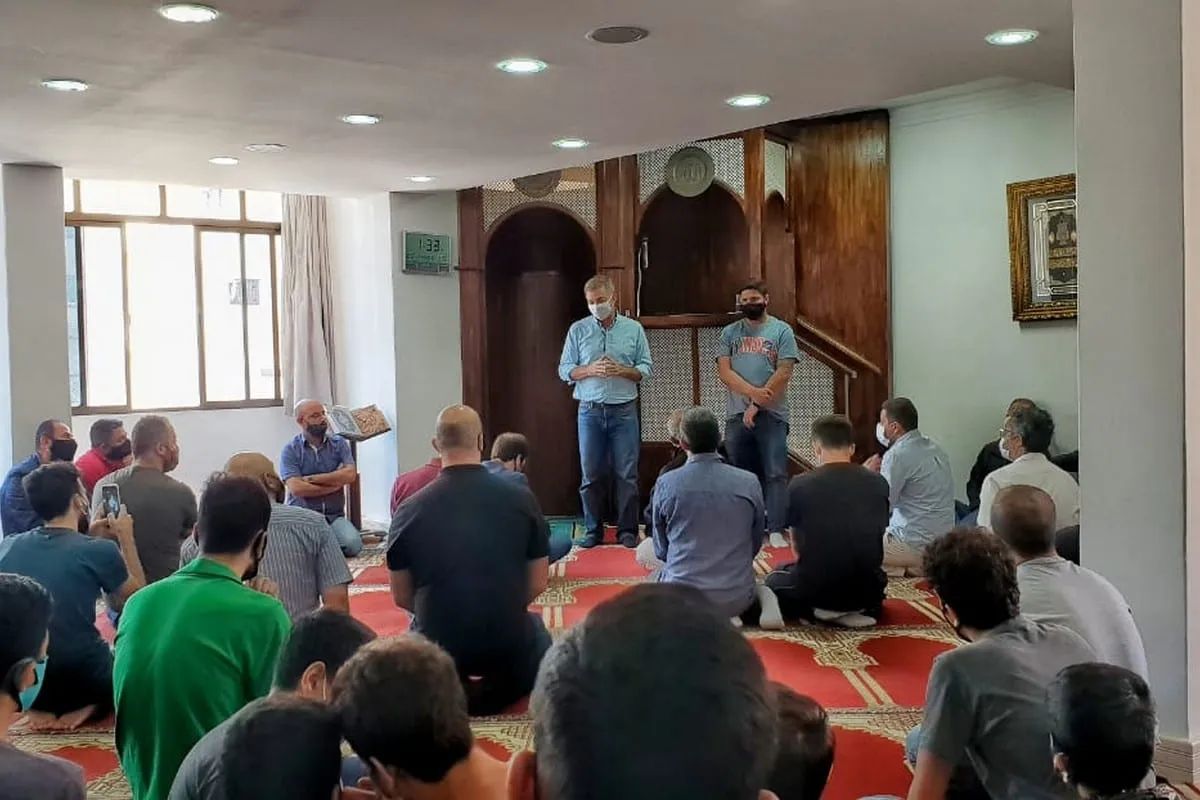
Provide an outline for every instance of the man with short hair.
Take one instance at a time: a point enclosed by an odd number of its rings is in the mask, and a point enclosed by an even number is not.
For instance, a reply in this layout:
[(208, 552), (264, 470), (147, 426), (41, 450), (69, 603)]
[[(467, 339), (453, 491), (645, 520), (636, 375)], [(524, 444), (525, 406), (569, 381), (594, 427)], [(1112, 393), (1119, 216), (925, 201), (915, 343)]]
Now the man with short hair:
[(982, 484), (978, 522), (981, 527), (991, 527), (992, 505), (998, 492), (1006, 486), (1023, 485), (1040, 488), (1050, 496), (1055, 509), (1055, 531), (1079, 523), (1080, 499), (1079, 487), (1072, 476), (1049, 461), (1048, 454), (1054, 431), (1054, 422), (1049, 413), (1039, 407), (1031, 410), (1019, 410), (1008, 417), (1001, 431), (1000, 445), (1002, 452), (1011, 457), (1012, 463), (989, 474)]
[(449, 655), (421, 635), (409, 634), (368, 644), (350, 659), (334, 681), (333, 704), (340, 720), (345, 738), (358, 756), (370, 766), (371, 781), (379, 798), (386, 800), (422, 798), (429, 800), (503, 800), (507, 792), (507, 764), (495, 759), (475, 744), (468, 714), (467, 701), (454, 664)]
[[(340, 797), (341, 733), (336, 716), (323, 701), (287, 694), (270, 696), (253, 701), (231, 721), (220, 760), (226, 779), (223, 800), (331, 800)], [(263, 765), (281, 765), (283, 769), (272, 769)]]
[(578, 402), (578, 433), (582, 473), (581, 494), (586, 532), (580, 546), (590, 549), (604, 540), (604, 515), (610, 483), (615, 486), (618, 536), (622, 545), (632, 549), (638, 544), (638, 461), (641, 441), (637, 402), (640, 383), (651, 375), (652, 363), (648, 341), (640, 323), (616, 312), (614, 283), (605, 275), (595, 275), (585, 283), (584, 292), (590, 315), (573, 323), (568, 330), (558, 368), (559, 378), (573, 386), (573, 395)]
[(17, 749), (6, 741), (8, 730), (20, 714), (34, 703), (42, 687), (47, 661), (52, 602), (49, 592), (33, 579), (21, 575), (0, 574), (0, 796), (14, 800), (28, 798), (63, 800), (85, 800), (86, 792), (83, 770), (77, 765), (59, 757), (32, 753)]
[(874, 624), (879, 618), (888, 578), (882, 569), (884, 533), (889, 519), (889, 487), (886, 479), (851, 461), (855, 450), (853, 426), (845, 416), (829, 415), (817, 418), (812, 425), (812, 447), (818, 468), (792, 479), (789, 489), (789, 524), (795, 561), (768, 575), (765, 583), (776, 593), (785, 619), (811, 618), (859, 626)]
[(889, 483), (890, 522), (884, 537), (884, 569), (890, 576), (920, 575), (924, 549), (932, 542), (952, 529), (955, 524), (954, 487), (949, 458), (940, 446), (919, 431), (917, 409), (909, 398), (897, 397), (883, 403), (875, 437), (888, 449), (883, 456), (874, 456), (863, 463), (867, 468), (880, 473)]
[(363, 547), (363, 536), (345, 516), (345, 488), (357, 480), (357, 467), (349, 444), (343, 437), (331, 433), (324, 405), (317, 400), (305, 399), (295, 405), (295, 419), (301, 430), (283, 449), (280, 458), (280, 473), (287, 490), (287, 504), (309, 509), (323, 514), (338, 539), (343, 553), (348, 557), (358, 556)]
[(789, 414), (787, 395), (789, 382), (800, 356), (791, 324), (767, 314), (770, 297), (765, 283), (755, 281), (740, 288), (736, 307), (743, 318), (722, 329), (716, 358), (719, 380), (728, 387), (726, 437), (732, 465), (755, 472), (760, 477), (766, 502), (767, 525), (771, 547), (787, 547), (787, 541), (783, 534), (786, 525), (788, 465), (787, 439)]
[(1145, 678), (1149, 676), (1144, 645), (1128, 603), (1116, 588), (1101, 575), (1058, 556), (1055, 550), (1055, 504), (1047, 493), (1033, 486), (1013, 485), (1000, 490), (992, 507), (992, 529), (1011, 549), (1016, 560), (1022, 614), (1031, 620), (1067, 627), (1087, 641), (1100, 661), (1126, 668)]
[[(971, 470), (966, 487), (968, 501), (966, 511), (978, 511), (980, 507), (980, 496), (984, 480), (992, 473), (1010, 464), (1012, 460), (1001, 451), (1001, 439), (993, 439), (981, 448)], [(1033, 400), (1026, 398), (1016, 398), (1011, 401), (1004, 415), (1005, 422), (1018, 411), (1030, 411), (1037, 407)]]
[(914, 776), (908, 800), (939, 800), (947, 796), (956, 767), (965, 762), (971, 766), (989, 797), (1022, 800), (1063, 798), (1063, 785), (1051, 768), (1045, 747), (1050, 733), (1044, 689), (1064, 667), (1094, 660), (1094, 653), (1084, 640), (1066, 628), (1038, 623), (1021, 616), (1015, 566), (1004, 543), (981, 528), (960, 528), (934, 540), (924, 552), (924, 572), (940, 600), (946, 621), (967, 644), (936, 657), (929, 679)]
[(159, 415), (145, 415), (136, 422), (132, 430), (133, 464), (101, 478), (93, 489), (91, 506), (94, 519), (103, 515), (103, 487), (112, 484), (119, 488), (121, 502), (137, 522), (134, 533), (139, 557), (143, 565), (148, 583), (153, 583), (173, 574), (179, 565), (181, 543), (191, 532), (197, 521), (196, 497), (187, 485), (167, 475), (179, 465), (180, 451), (174, 428), (167, 418)]
[(785, 685), (776, 682), (771, 684), (776, 696), (778, 727), (778, 749), (773, 768), (766, 786), (780, 800), (819, 800), (828, 780), (835, 754), (835, 737), (825, 709), (812, 698), (798, 693)]
[(772, 694), (762, 663), (749, 643), (698, 590), (681, 585), (643, 584), (601, 604), (556, 641), (539, 674), (530, 707), (533, 724), (533, 748), (514, 755), (509, 772), (509, 800), (586, 800), (593, 797), (650, 800), (657, 798), (722, 798), (726, 800), (768, 800), (772, 795), (765, 790), (773, 764), (778, 722)]
[[(279, 586), (279, 597), (291, 618), (295, 619), (322, 606), (349, 614), (349, 587), (352, 577), (335, 535), (323, 516), (311, 510), (283, 504), (284, 486), (271, 461), (261, 453), (244, 452), (235, 455), (225, 464), (225, 475), (251, 478), (259, 482), (271, 498), (271, 516), (267, 531), (267, 546), (260, 568), (261, 575), (274, 581)], [(181, 567), (199, 556), (199, 543), (194, 535), (185, 541), (181, 549)]]
[(132, 461), (132, 444), (124, 428), (123, 422), (119, 419), (103, 418), (93, 422), (89, 433), (91, 448), (75, 461), (85, 489), (90, 497), (96, 483), (102, 478), (129, 465)]
[(77, 445), (69, 426), (59, 420), (49, 419), (39, 423), (35, 433), (35, 452), (25, 460), (12, 466), (0, 487), (0, 530), (4, 536), (31, 530), (44, 523), (30, 506), (22, 485), (22, 480), (40, 466), (53, 462), (71, 462), (75, 456)]
[(774, 630), (784, 626), (774, 593), (756, 583), (754, 561), (764, 538), (764, 505), (760, 486), (754, 474), (723, 462), (716, 452), (721, 436), (718, 418), (705, 407), (693, 407), (684, 412), (680, 428), (680, 443), (689, 453), (687, 464), (662, 476), (656, 483), (652, 506), (652, 536), (650, 540), (656, 562), (647, 558), (648, 545), (641, 545), (642, 560), (652, 567), (661, 566), (656, 577), (658, 582), (687, 584), (702, 591), (724, 615)]
[(529, 452), (529, 441), (523, 434), (512, 432), (505, 432), (496, 437), (491, 450), (491, 459), (483, 462), (484, 468), (490, 473), (518, 485), (528, 488), (529, 484), (526, 474)]
[(135, 543), (133, 520), (127, 515), (99, 520), (87, 535), (80, 533), (88, 521), (88, 502), (74, 464), (59, 461), (38, 468), (24, 479), (25, 493), (34, 512), (47, 521), (43, 527), (0, 540), (0, 572), (23, 574), (37, 581), (54, 596), (56, 611), (50, 626), (52, 633), (42, 689), (30, 711), (31, 726), (37, 729), (75, 729), (91, 718), (106, 716), (113, 709), (112, 654), (95, 627), (96, 603), (105, 594), (109, 608), (119, 611), (131, 595), (146, 584)]
[[(280, 654), (272, 691), (272, 696), (297, 696), (313, 701), (327, 702), (332, 696), (334, 678), (355, 652), (376, 638), (376, 634), (362, 623), (345, 614), (326, 609), (299, 617)], [(233, 724), (248, 712), (243, 709), (204, 735), (183, 760), (171, 786), (169, 800), (226, 800), (226, 771), (221, 756)], [(266, 775), (277, 775), (288, 772), (293, 761), (288, 759), (260, 760), (260, 768)], [(354, 759), (353, 771), (361, 772), (363, 766)]]
[(390, 503), (390, 513), (394, 516), (401, 503), (418, 492), (430, 483), (440, 474), (442, 467), (440, 456), (435, 455), (430, 461), (421, 466), (401, 474), (395, 479), (392, 489)]
[(529, 692), (550, 638), (540, 615), (531, 615), (526, 608), (547, 587), (549, 528), (531, 491), (491, 476), (480, 464), (483, 441), (482, 424), (477, 413), (465, 405), (445, 407), (437, 418), (435, 440), (444, 466), (440, 477), (401, 506), (391, 524), (386, 555), (395, 605), (414, 613), (413, 628), (449, 651), (467, 688), (472, 714), (487, 714), (499, 712)]
[[(250, 701), (266, 694), (291, 622), (270, 581), (256, 574), (264, 553), (271, 510), (270, 500), (261, 484), (253, 479), (218, 475), (209, 480), (200, 502), (198, 528), (201, 556), (171, 576), (138, 592), (126, 606), (117, 631), (113, 680), (116, 706), (116, 746), (135, 800), (159, 800), (166, 795), (182, 761), (199, 739)], [(243, 584), (250, 580), (260, 591)]]

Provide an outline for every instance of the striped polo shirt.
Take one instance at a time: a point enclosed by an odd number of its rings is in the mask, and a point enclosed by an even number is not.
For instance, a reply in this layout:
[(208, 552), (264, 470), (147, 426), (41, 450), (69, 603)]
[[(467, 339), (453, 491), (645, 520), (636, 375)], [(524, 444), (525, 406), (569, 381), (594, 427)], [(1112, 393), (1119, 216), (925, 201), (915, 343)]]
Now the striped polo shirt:
[[(280, 599), (292, 620), (320, 607), (322, 593), (330, 587), (351, 582), (352, 577), (335, 535), (321, 514), (307, 509), (273, 502), (267, 537), (266, 551), (258, 572), (279, 584)], [(189, 537), (182, 546), (180, 565), (184, 566), (199, 555), (199, 546), (194, 537)]]

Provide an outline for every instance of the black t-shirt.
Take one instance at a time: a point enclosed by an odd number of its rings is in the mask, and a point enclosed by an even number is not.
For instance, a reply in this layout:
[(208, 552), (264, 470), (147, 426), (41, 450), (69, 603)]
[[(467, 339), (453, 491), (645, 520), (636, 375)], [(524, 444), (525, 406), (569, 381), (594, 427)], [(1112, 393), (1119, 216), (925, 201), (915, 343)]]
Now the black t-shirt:
[(527, 611), (529, 586), (528, 562), (548, 556), (549, 528), (531, 491), (489, 473), (480, 465), (445, 467), (437, 479), (399, 508), (389, 531), (387, 561), (390, 571), (409, 570), (415, 593), (416, 625), (420, 632), (449, 651), (461, 669), (486, 671), (493, 663), (503, 663), (530, 644), (533, 630)]
[(884, 478), (859, 465), (836, 463), (822, 466), (812, 472), (795, 477), (789, 485), (789, 524), (794, 534), (799, 560), (794, 569), (797, 583), (806, 587), (809, 592), (830, 595), (830, 607), (837, 608), (836, 597), (844, 594), (850, 602), (857, 596), (878, 594), (883, 556), (883, 537), (890, 515), (888, 483)]

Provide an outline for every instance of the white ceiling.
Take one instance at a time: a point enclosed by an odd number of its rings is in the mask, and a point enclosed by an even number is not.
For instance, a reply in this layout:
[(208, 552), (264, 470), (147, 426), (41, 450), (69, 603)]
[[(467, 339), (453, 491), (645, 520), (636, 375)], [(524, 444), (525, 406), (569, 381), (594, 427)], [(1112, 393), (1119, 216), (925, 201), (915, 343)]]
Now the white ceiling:
[[(152, 0), (0, 0), (0, 161), (61, 164), (70, 175), (331, 193), (452, 188), (640, 151), (676, 142), (801, 117), (882, 104), (893, 98), (998, 76), (1071, 86), (1071, 0), (264, 0), (208, 0), (224, 13), (211, 25), (178, 25), (161, 19)], [(589, 29), (608, 24), (635, 24), (651, 29), (650, 39), (628, 46), (601, 46), (584, 38)], [(983, 42), (984, 34), (1003, 27), (1033, 27), (1043, 34), (1030, 46), (997, 49)], [(494, 70), (495, 61), (517, 55), (536, 56), (552, 65), (543, 75), (516, 77)], [(54, 76), (79, 77), (93, 86), (86, 94), (63, 94), (42, 89), (40, 79)], [(734, 110), (722, 99), (743, 92), (767, 93), (775, 99), (763, 109)], [(385, 119), (378, 127), (352, 128), (337, 119), (350, 112), (375, 112)], [(549, 142), (570, 135), (594, 142), (583, 154), (556, 151)], [(285, 154), (254, 154), (242, 150), (250, 142), (288, 143)], [(207, 158), (228, 153), (243, 159), (237, 168), (211, 166)], [(439, 177), (420, 188), (405, 178), (425, 174)]]

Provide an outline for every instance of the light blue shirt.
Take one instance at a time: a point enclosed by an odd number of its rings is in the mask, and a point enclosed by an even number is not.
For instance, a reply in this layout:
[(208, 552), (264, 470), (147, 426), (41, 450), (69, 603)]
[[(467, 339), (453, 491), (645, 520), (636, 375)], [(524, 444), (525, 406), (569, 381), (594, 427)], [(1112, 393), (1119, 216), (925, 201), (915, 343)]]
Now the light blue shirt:
[(568, 330), (558, 369), (560, 379), (574, 385), (573, 397), (580, 401), (610, 405), (626, 403), (638, 399), (638, 383), (622, 377), (593, 377), (573, 382), (569, 375), (575, 368), (592, 364), (606, 354), (620, 365), (637, 368), (645, 380), (651, 374), (652, 360), (646, 335), (640, 323), (628, 317), (617, 314), (610, 328), (605, 329), (592, 315), (577, 321)]
[(762, 490), (755, 474), (724, 463), (716, 453), (692, 454), (684, 465), (660, 476), (655, 484), (652, 505), (653, 540), (656, 556), (665, 563), (657, 580), (689, 585), (701, 590), (728, 616), (736, 616), (747, 610), (755, 599), (755, 576), (753, 561), (762, 544), (765, 527), (765, 512)]
[[(728, 325), (721, 331), (717, 358), (729, 357), (732, 370), (753, 386), (760, 387), (766, 384), (778, 368), (780, 361), (798, 361), (800, 356), (793, 330), (788, 324), (777, 318), (768, 316), (757, 326), (743, 319)], [(765, 410), (784, 420), (789, 418), (786, 386)], [(728, 391), (727, 416), (741, 415), (750, 404), (745, 396)]]
[(921, 550), (932, 541), (953, 529), (955, 525), (954, 485), (948, 456), (942, 448), (917, 430), (906, 432), (891, 446), (882, 458), (881, 473), (888, 482), (892, 510), (888, 529), (889, 533), (913, 550)]

